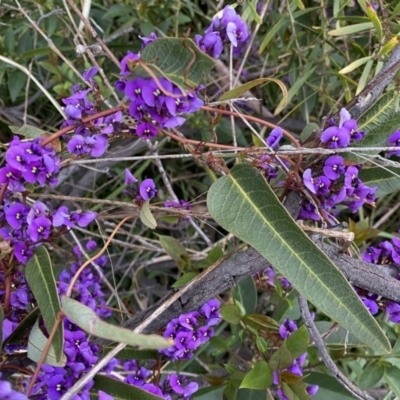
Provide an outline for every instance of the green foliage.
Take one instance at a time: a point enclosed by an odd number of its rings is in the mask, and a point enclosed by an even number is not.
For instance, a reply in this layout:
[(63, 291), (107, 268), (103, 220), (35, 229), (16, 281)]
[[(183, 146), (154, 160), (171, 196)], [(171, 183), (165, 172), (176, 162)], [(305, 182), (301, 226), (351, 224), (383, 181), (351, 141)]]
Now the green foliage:
[(220, 225), (251, 245), (258, 251), (280, 272), (292, 283), (295, 288), (327, 315), (344, 326), (348, 330), (377, 351), (385, 353), (390, 351), (390, 345), (382, 330), (363, 305), (347, 281), (325, 254), (309, 239), (292, 219), (263, 178), (258, 172), (246, 165), (238, 165), (232, 169), (230, 175), (221, 178), (213, 184), (208, 193), (207, 203), (212, 216)]
[[(36, 249), (35, 253), (28, 263), (25, 270), (26, 279), (31, 290), (34, 295), (45, 323), (48, 332), (51, 332), (57, 321), (61, 308), (51, 261), (47, 249), (43, 246)], [(61, 323), (57, 327), (52, 343), (55, 353), (56, 361), (59, 363), (63, 356), (63, 346), (64, 342), (63, 335), (63, 327)]]

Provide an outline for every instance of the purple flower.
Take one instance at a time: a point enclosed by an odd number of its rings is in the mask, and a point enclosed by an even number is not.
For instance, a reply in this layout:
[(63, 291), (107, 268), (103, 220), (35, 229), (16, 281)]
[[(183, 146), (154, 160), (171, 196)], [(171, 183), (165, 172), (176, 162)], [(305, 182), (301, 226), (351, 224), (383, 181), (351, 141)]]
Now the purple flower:
[(307, 391), (310, 396), (314, 396), (318, 391), (319, 390), (319, 386), (317, 385), (311, 385), (306, 388)]
[(44, 216), (40, 216), (36, 218), (35, 218), (30, 224), (27, 230), (27, 232), (30, 237), (32, 241), (36, 242), (47, 239), (50, 236), (52, 223), (49, 219)]
[(206, 33), (204, 37), (200, 35), (195, 35), (194, 39), (199, 49), (213, 57), (213, 58), (218, 59), (223, 51), (223, 43), (219, 32), (210, 32)]
[(235, 10), (231, 6), (226, 6), (223, 11), (221, 22), (226, 28), (226, 33), (229, 40), (233, 46), (237, 47), (238, 41), (242, 42), (246, 40), (248, 36), (248, 31), (247, 24), (242, 20), (240, 16), (237, 15)]
[(22, 263), (22, 264), (26, 264), (33, 255), (34, 251), (32, 248), (28, 247), (26, 243), (24, 242), (18, 242), (14, 244), (14, 254), (18, 261)]
[(350, 142), (350, 132), (346, 129), (333, 126), (328, 128), (322, 133), (321, 138), (321, 143), (327, 143), (329, 148), (343, 148), (348, 146)]
[(128, 169), (125, 169), (125, 180), (124, 184), (128, 186), (132, 186), (133, 184), (138, 182), (138, 181), (131, 173)]
[(153, 32), (152, 31), (148, 37), (141, 37), (139, 34), (139, 38), (143, 41), (143, 43), (141, 47), (142, 50), (148, 45), (157, 39), (157, 35)]
[(156, 195), (157, 191), (154, 181), (151, 179), (144, 179), (146, 180), (142, 181), (139, 187), (139, 191), (140, 195), (143, 200), (148, 200)]
[(219, 309), (220, 311), (220, 303), (219, 301), (215, 299), (211, 299), (202, 306), (199, 311), (201, 315), (205, 316), (208, 320), (206, 324), (210, 326), (218, 324), (221, 320), (220, 315)]
[(160, 88), (160, 87), (168, 92), (172, 92), (173, 89), (172, 84), (170, 81), (164, 78), (160, 78), (158, 83), (153, 80), (154, 79), (147, 80), (146, 84), (142, 87), (142, 95), (143, 99), (148, 106), (153, 107), (158, 107), (158, 108), (162, 106), (165, 100), (166, 96)]
[(195, 312), (192, 312), (180, 315), (178, 319), (180, 324), (184, 327), (189, 330), (193, 330), (195, 326), (197, 326), (199, 322), (198, 321), (200, 315), (197, 311), (193, 311)]
[(98, 399), (101, 400), (114, 400), (114, 397), (113, 397), (102, 391), (99, 391), (98, 394)]
[(105, 136), (100, 134), (91, 137), (87, 137), (85, 141), (87, 146), (90, 150), (91, 155), (94, 157), (98, 157), (102, 156), (105, 152), (108, 146), (108, 142)]
[(304, 171), (303, 176), (303, 180), (304, 184), (312, 193), (316, 194), (317, 192), (315, 187), (315, 183), (313, 177), (312, 179), (312, 174), (311, 169), (308, 169)]
[(89, 147), (86, 143), (85, 137), (84, 136), (76, 134), (72, 136), (67, 145), (67, 148), (68, 152), (73, 154), (80, 155), (86, 154), (90, 152), (90, 148)]
[[(389, 146), (391, 146), (400, 147), (400, 130), (399, 130), (395, 132), (389, 137), (388, 142)], [(389, 157), (393, 155), (400, 156), (400, 150), (396, 150), (398, 151), (393, 151), (387, 152), (387, 156)]]
[(135, 63), (134, 62), (140, 59), (140, 56), (137, 54), (135, 54), (128, 50), (127, 54), (121, 61), (121, 70), (120, 75), (122, 75), (124, 76), (129, 74), (131, 70), (131, 66)]
[(183, 398), (187, 398), (189, 397), (198, 390), (198, 384), (194, 382), (192, 382), (188, 385), (185, 387), (182, 386), (182, 381), (181, 383), (182, 378), (179, 378), (177, 374), (172, 374), (169, 381), (172, 389), (174, 392), (180, 395), (183, 395)]
[(339, 179), (340, 175), (344, 173), (344, 160), (341, 156), (333, 155), (326, 159), (323, 170), (325, 175), (330, 179), (333, 180)]
[(158, 134), (157, 128), (151, 123), (143, 122), (144, 123), (140, 123), (137, 125), (136, 132), (137, 136), (149, 139), (153, 137), (156, 137)]
[(274, 149), (278, 148), (279, 147), (279, 143), (283, 136), (283, 133), (281, 128), (279, 127), (277, 127), (273, 129), (266, 140), (266, 145)]
[(297, 326), (295, 322), (289, 319), (285, 319), (283, 324), (281, 326), (280, 324), (279, 332), (282, 338), (285, 339), (289, 337), (291, 333), (297, 330)]
[(398, 303), (392, 302), (387, 302), (386, 306), (386, 310), (389, 314), (389, 317), (392, 322), (396, 323), (400, 323), (400, 306)]
[(94, 82), (93, 76), (94, 77), (98, 72), (98, 68), (95, 66), (94, 66), (89, 69), (84, 71), (83, 76), (83, 78), (87, 81), (91, 83)]
[(14, 390), (13, 389), (10, 382), (6, 381), (0, 381), (0, 400), (28, 400), (27, 396), (25, 394), (18, 392)]
[(8, 223), (13, 229), (21, 229), (22, 225), (25, 225), (27, 222), (27, 216), (30, 209), (27, 205), (19, 203), (15, 203), (6, 208), (5, 212), (5, 216)]
[(367, 262), (377, 264), (381, 255), (382, 251), (381, 249), (376, 248), (370, 245), (362, 255), (362, 259)]
[(378, 313), (379, 309), (378, 305), (374, 300), (363, 297), (361, 297), (361, 299), (366, 307), (367, 307), (372, 315), (374, 315)]

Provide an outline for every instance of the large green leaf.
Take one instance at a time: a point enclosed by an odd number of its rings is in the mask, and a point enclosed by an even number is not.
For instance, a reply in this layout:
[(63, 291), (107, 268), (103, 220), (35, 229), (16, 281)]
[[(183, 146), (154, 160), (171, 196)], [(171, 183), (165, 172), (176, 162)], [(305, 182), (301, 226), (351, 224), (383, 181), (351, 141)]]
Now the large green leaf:
[[(159, 38), (148, 45), (141, 53), (140, 59), (157, 77), (164, 77), (168, 79), (184, 90), (188, 88), (193, 89), (206, 80), (210, 71), (214, 64), (214, 60), (199, 49), (191, 39), (173, 38)], [(143, 66), (137, 66), (132, 71), (130, 76), (150, 76)]]
[(103, 375), (96, 375), (94, 378), (94, 385), (91, 390), (92, 398), (94, 399), (99, 397), (96, 396), (99, 390), (101, 390), (113, 397), (116, 400), (129, 400), (133, 399), (138, 400), (159, 400), (163, 398), (158, 396), (157, 396), (140, 388), (117, 380)]
[(240, 283), (234, 287), (233, 292), (233, 299), (238, 301), (244, 308), (247, 314), (251, 314), (255, 312), (256, 307), (257, 303), (257, 292), (254, 281), (252, 277), (247, 277), (247, 278), (239, 282)]
[(210, 187), (207, 200), (209, 210), (214, 219), (224, 228), (255, 248), (262, 255), (281, 273), (290, 281), (295, 288), (322, 311), (380, 354), (390, 352), (390, 344), (384, 333), (358, 297), (344, 276), (331, 261), (310, 239), (300, 228), (290, 216), (260, 173), (248, 165), (241, 164), (234, 167), (230, 174), (219, 179)]
[[(51, 261), (48, 252), (45, 247), (42, 246), (36, 249), (35, 253), (28, 263), (25, 270), (26, 278), (29, 286), (34, 296), (44, 320), (47, 329), (50, 334), (56, 322), (58, 313), (60, 312), (61, 308)], [(63, 324), (60, 323), (57, 329), (52, 342), (54, 349), (57, 361), (60, 361), (63, 354)]]
[(389, 167), (385, 167), (385, 169), (381, 167), (375, 167), (371, 168), (363, 169), (359, 172), (359, 177), (365, 185), (372, 187), (377, 186), (378, 188), (376, 195), (377, 198), (400, 190), (400, 168)]
[(173, 340), (168, 338), (164, 338), (158, 335), (152, 334), (147, 335), (135, 333), (128, 329), (124, 328), (102, 321), (92, 309), (73, 299), (66, 296), (62, 296), (61, 301), (62, 305), (62, 309), (66, 316), (81, 328), (90, 334), (116, 342), (125, 343), (133, 346), (137, 346), (141, 349), (160, 349), (169, 347), (174, 344)]

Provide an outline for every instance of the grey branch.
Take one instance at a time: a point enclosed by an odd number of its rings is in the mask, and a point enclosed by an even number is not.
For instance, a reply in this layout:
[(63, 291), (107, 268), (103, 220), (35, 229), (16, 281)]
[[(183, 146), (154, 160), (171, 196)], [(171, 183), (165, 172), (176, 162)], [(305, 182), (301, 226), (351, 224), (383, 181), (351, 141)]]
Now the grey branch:
[(326, 348), (324, 341), (316, 327), (312, 319), (308, 308), (307, 299), (300, 295), (299, 294), (298, 298), (301, 314), (305, 322), (305, 324), (309, 332), (317, 347), (323, 361), (329, 370), (342, 386), (343, 386), (352, 394), (356, 397), (363, 400), (375, 400), (370, 396), (361, 390), (355, 385), (350, 381), (347, 378), (339, 369), (334, 362), (330, 356)]

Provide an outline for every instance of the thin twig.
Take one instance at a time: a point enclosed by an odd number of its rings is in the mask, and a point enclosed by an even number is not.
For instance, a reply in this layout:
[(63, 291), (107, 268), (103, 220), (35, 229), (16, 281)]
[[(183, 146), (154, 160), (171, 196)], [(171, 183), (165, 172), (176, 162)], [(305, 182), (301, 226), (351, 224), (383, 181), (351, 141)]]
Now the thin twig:
[(374, 399), (351, 382), (347, 378), (340, 370), (336, 365), (330, 356), (323, 340), (313, 321), (308, 308), (307, 299), (299, 294), (298, 298), (301, 314), (304, 320), (306, 326), (311, 336), (315, 343), (321, 357), (326, 366), (332, 374), (338, 381), (342, 386), (346, 388), (351, 394), (360, 399), (365, 400), (374, 400)]

